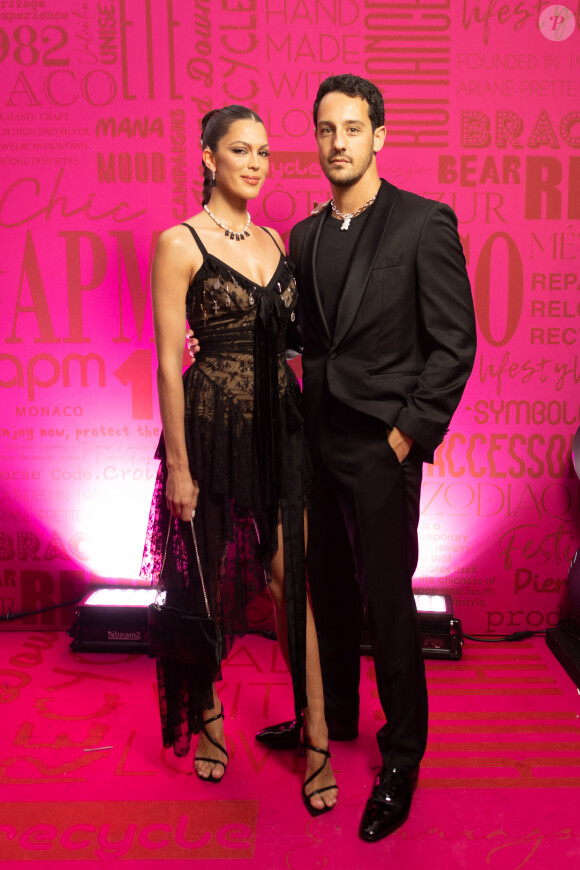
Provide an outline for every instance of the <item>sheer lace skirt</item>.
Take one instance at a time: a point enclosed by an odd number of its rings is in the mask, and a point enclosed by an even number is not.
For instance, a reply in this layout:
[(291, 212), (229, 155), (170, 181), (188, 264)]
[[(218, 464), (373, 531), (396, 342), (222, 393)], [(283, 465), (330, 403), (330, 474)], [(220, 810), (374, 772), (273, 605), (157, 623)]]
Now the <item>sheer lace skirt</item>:
[[(277, 545), (277, 523), (280, 518), (283, 526), (286, 591), (295, 701), (297, 708), (305, 703), (303, 680), (305, 649), (305, 601), (303, 515), (309, 473), (298, 407), (300, 393), (291, 373), (285, 372), (285, 388), (279, 396), (278, 423), (280, 450), (277, 460), (279, 479), (277, 505), (270, 504), (264, 494), (264, 476), (269, 457), (261, 456), (256, 428), (261, 422), (254, 417), (251, 371), (236, 378), (221, 365), (213, 369), (202, 360), (184, 374), (186, 440), (191, 471), (200, 488), (195, 524), (201, 563), (212, 612), (219, 622), (224, 639), (224, 657), (230, 649), (234, 637), (249, 631), (248, 608), (269, 579), (270, 562)], [(167, 475), (163, 437), (155, 455), (161, 460), (151, 506), (141, 572), (149, 582), (166, 591), (166, 602), (202, 615), (204, 607), (189, 523), (173, 519), (167, 508), (165, 493)], [(180, 661), (157, 659), (157, 671), (163, 743), (181, 756), (188, 753), (191, 735), (200, 731), (202, 711), (213, 706), (211, 682), (207, 675)]]

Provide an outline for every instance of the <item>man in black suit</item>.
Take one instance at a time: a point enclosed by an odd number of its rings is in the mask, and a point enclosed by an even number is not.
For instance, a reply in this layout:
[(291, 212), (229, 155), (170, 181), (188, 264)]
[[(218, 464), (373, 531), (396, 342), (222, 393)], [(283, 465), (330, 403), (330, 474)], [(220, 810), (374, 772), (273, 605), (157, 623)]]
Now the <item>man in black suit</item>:
[[(422, 467), (444, 437), (474, 363), (476, 335), (472, 298), (455, 216), (449, 207), (396, 188), (378, 176), (376, 159), (386, 135), (382, 94), (373, 83), (350, 74), (327, 78), (319, 88), (313, 111), (320, 164), (331, 185), (333, 199), (322, 211), (295, 225), (290, 236), (290, 258), (296, 263), (303, 351), (303, 398), (306, 430), (315, 470), (314, 494), (309, 512), (308, 575), (320, 649), (330, 739), (353, 739), (358, 733), (361, 632), (366, 611), (380, 702), (387, 721), (376, 734), (383, 763), (360, 823), (359, 836), (372, 843), (391, 833), (406, 820), (427, 740), (427, 693), (420, 632), (411, 582), (418, 555), (417, 534)], [(297, 724), (285, 723), (257, 734), (259, 741), (273, 747), (291, 744)]]

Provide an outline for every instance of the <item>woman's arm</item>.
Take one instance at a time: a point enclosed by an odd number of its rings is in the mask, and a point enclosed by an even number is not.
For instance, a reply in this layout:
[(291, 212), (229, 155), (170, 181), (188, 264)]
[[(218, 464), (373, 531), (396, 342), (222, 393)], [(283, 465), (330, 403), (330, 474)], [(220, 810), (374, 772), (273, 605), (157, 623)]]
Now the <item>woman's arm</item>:
[(185, 521), (189, 520), (197, 504), (198, 487), (190, 472), (185, 440), (184, 411), (184, 396), (182, 378), (183, 338), (186, 327), (185, 302), (188, 286), (199, 265), (192, 263), (192, 251), (182, 228), (176, 227), (161, 234), (153, 261), (151, 287), (155, 337), (158, 361), (157, 380), (159, 403), (165, 443), (168, 474), (166, 493), (168, 507), (173, 515)]

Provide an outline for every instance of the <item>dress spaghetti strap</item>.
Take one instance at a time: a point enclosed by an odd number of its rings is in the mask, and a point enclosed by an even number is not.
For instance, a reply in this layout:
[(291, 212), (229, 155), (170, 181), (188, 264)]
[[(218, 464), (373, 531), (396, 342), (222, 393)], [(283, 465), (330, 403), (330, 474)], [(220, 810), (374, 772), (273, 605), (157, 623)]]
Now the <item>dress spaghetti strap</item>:
[(270, 231), (265, 227), (261, 226), (260, 229), (261, 229), (269, 235), (280, 252), (283, 257), (286, 257), (286, 251), (281, 249), (276, 240)]
[(182, 225), (188, 228), (192, 235), (204, 259), (209, 255), (199, 236), (192, 226), (185, 222), (183, 222)]

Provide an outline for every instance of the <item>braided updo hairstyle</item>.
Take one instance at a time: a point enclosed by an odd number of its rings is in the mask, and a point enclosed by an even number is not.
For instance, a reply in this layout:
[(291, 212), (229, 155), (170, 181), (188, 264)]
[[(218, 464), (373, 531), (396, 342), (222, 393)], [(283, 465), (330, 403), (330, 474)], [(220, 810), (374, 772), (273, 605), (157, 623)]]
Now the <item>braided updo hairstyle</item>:
[[(208, 112), (201, 120), (201, 142), (202, 150), (208, 148), (213, 152), (217, 151), (218, 143), (236, 121), (243, 120), (251, 120), (264, 124), (256, 112), (244, 106), (234, 104)], [(208, 203), (211, 195), (212, 181), (212, 173), (202, 160), (203, 174), (204, 179), (203, 183), (202, 206)]]

